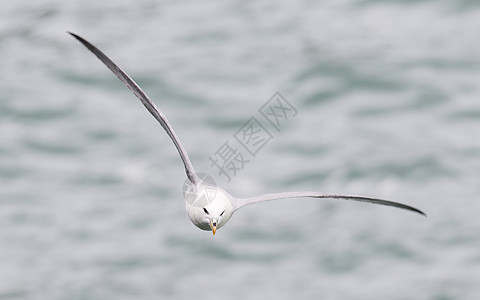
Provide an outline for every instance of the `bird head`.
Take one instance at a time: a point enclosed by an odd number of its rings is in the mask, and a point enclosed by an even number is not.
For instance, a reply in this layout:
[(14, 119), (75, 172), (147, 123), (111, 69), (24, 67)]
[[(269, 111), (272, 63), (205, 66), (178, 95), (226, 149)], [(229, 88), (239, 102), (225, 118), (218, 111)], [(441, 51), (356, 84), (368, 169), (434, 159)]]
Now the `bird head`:
[(225, 222), (223, 222), (223, 217), (226, 211), (226, 207), (220, 203), (212, 203), (212, 204), (202, 208), (204, 214), (203, 219), (203, 223), (207, 223), (211, 230), (214, 235), (215, 235), (217, 228), (219, 228), (224, 225)]
[(233, 212), (233, 206), (231, 200), (230, 201), (231, 196), (218, 186), (205, 184), (198, 184), (190, 189), (185, 195), (187, 213), (191, 221), (198, 227), (203, 230), (212, 231), (213, 234), (229, 220)]

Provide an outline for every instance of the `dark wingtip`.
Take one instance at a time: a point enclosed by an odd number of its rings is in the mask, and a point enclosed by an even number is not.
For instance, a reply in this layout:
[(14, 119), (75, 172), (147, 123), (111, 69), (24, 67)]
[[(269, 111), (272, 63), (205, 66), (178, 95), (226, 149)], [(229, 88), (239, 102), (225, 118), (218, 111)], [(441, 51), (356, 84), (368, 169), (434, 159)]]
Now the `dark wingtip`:
[(427, 217), (427, 214), (420, 210), (414, 207), (410, 206), (406, 206), (406, 208), (412, 211), (422, 215), (425, 217)]
[(328, 197), (349, 199), (353, 200), (370, 202), (372, 203), (384, 205), (391, 206), (411, 211), (427, 217), (427, 214), (420, 210), (412, 206), (401, 203), (385, 200), (374, 198), (357, 196), (341, 195), (327, 195)]
[(72, 36), (77, 40), (83, 44), (88, 48), (91, 48), (87, 46), (88, 44), (88, 42), (80, 36), (72, 32), (68, 31), (65, 31)]
[(419, 210), (417, 211), (425, 217), (427, 217), (427, 214), (422, 211)]
[(420, 210), (416, 208), (411, 206), (405, 205), (405, 207), (403, 207), (411, 211), (415, 212), (424, 216), (425, 217), (427, 217), (427, 214)]
[(76, 34), (72, 32), (68, 31), (65, 32), (68, 34), (69, 34), (75, 38), (80, 41), (84, 40), (83, 38)]

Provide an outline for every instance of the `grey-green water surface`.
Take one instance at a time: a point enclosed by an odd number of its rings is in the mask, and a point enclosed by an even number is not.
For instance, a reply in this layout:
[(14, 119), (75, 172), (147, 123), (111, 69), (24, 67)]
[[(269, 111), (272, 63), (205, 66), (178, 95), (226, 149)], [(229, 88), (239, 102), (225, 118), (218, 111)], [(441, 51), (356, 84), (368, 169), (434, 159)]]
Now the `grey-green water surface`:
[[(480, 9), (476, 1), (204, 1), (20, 1), (1, 4), (0, 26), (0, 299), (476, 299), (480, 293), (480, 68)], [(139, 83), (169, 118), (189, 153), (196, 169), (211, 174), (219, 185), (238, 197), (276, 191), (312, 190), (373, 196), (407, 203), (428, 212), (428, 218), (391, 208), (334, 200), (299, 199), (265, 203), (241, 209), (215, 237), (194, 227), (186, 216), (181, 191), (185, 176), (179, 157), (167, 135), (130, 92), (87, 50), (65, 33), (67, 29), (80, 34), (104, 50)], [(229, 182), (211, 166), (210, 159), (225, 142), (240, 148), (233, 135), (253, 116), (274, 136)], [(257, 110), (278, 90), (299, 111), (276, 131)]]

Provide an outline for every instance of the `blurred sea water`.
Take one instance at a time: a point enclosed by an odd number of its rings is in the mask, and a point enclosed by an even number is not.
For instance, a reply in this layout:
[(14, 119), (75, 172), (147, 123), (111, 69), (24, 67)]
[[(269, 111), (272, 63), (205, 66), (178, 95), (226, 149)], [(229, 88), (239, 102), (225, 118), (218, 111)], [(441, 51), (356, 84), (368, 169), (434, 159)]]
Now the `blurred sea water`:
[[(480, 293), (480, 222), (477, 215), (480, 210), (480, 8), (477, 1), (371, 1), (365, 0), (317, 1), (176, 1), (18, 1), (2, 4), (0, 26), (0, 299), (267, 299), (476, 299)], [(391, 208), (336, 200), (300, 199), (263, 203), (241, 209), (216, 235), (198, 230), (187, 218), (181, 193), (185, 175), (181, 162), (168, 136), (131, 93), (92, 54), (66, 34), (66, 30), (80, 34), (103, 50), (140, 84), (170, 120), (197, 170), (210, 174), (219, 185), (238, 197), (270, 192), (311, 190), (365, 195), (407, 203), (426, 211), (428, 218)], [(227, 141), (235, 142), (234, 135), (251, 116), (262, 120), (258, 110), (278, 90), (299, 113), (278, 130), (265, 123), (274, 136), (229, 182), (210, 165), (210, 158)]]

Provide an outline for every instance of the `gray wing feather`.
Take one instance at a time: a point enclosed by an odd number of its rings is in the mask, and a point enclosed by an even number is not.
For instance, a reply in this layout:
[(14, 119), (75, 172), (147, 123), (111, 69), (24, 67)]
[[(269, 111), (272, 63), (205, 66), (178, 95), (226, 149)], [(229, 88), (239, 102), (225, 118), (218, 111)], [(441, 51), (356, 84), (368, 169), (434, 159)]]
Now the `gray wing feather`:
[(197, 183), (197, 177), (195, 173), (186, 151), (181, 144), (173, 129), (165, 116), (155, 105), (146, 94), (131, 77), (130, 77), (102, 52), (92, 44), (74, 33), (68, 32), (79, 41), (102, 61), (136, 96), (143, 104), (150, 113), (151, 113), (164, 129), (172, 140), (179, 153), (184, 165), (188, 179), (195, 184)]
[(280, 199), (305, 197), (320, 198), (343, 199), (370, 203), (383, 205), (395, 207), (415, 212), (426, 216), (426, 214), (420, 210), (411, 206), (396, 202), (385, 200), (367, 197), (351, 195), (332, 194), (328, 194), (315, 192), (285, 192), (281, 193), (274, 193), (261, 195), (247, 198), (237, 199), (236, 204), (236, 209), (251, 204), (266, 201)]

